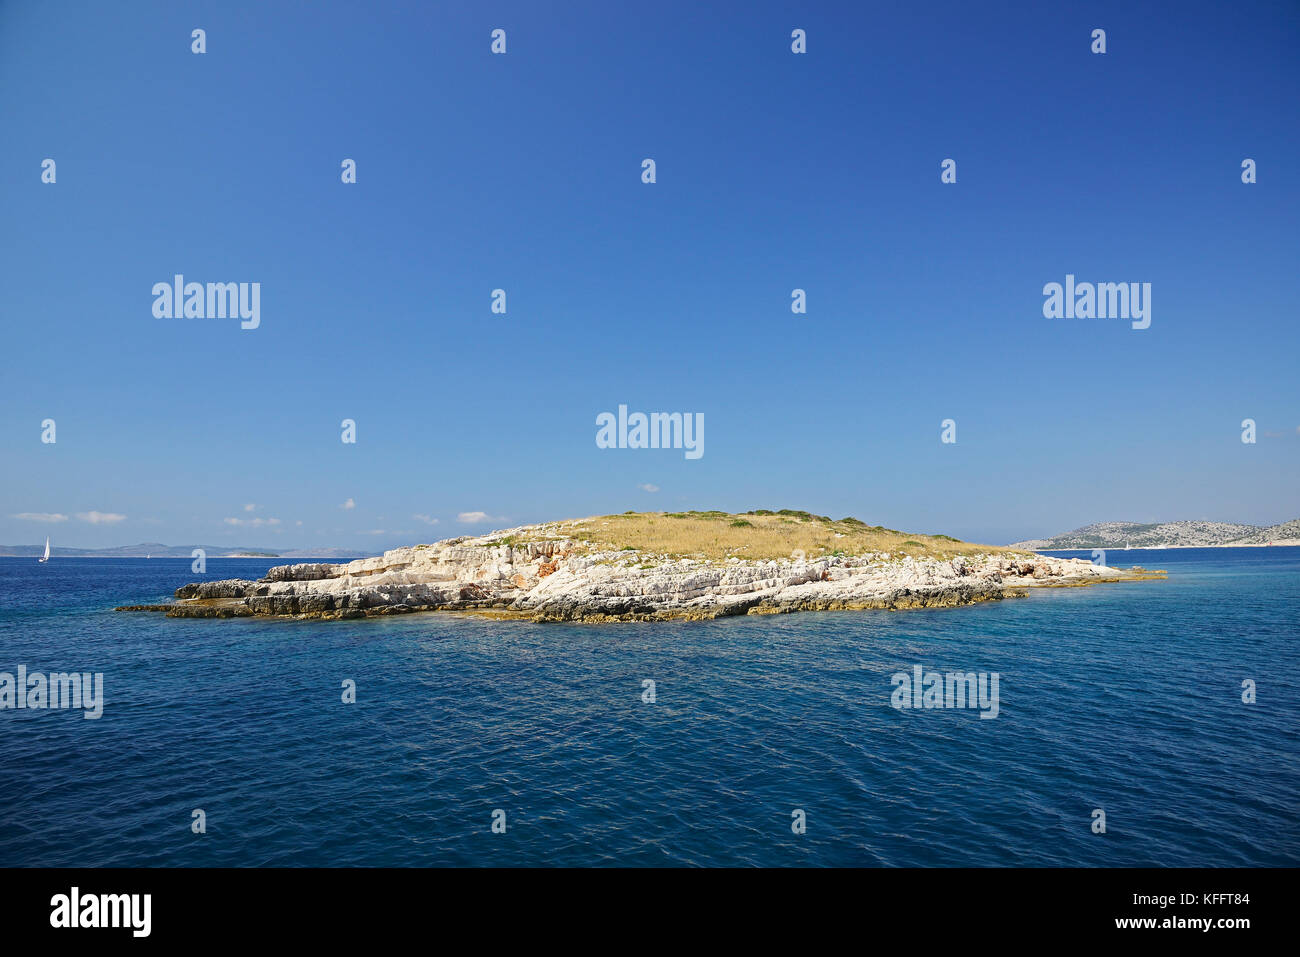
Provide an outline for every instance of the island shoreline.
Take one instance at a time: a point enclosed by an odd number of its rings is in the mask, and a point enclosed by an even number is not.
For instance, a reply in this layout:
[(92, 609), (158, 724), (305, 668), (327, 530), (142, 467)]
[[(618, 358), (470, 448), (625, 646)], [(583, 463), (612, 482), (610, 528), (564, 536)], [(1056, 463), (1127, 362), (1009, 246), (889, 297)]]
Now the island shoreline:
[(1023, 596), (1032, 587), (1069, 587), (1164, 578), (1165, 572), (1106, 567), (1076, 558), (1061, 558), (961, 542), (947, 535), (915, 536), (859, 522), (787, 510), (743, 513), (637, 513), (528, 526), (387, 551), (381, 556), (339, 564), (307, 563), (271, 567), (264, 578), (194, 582), (177, 589), (174, 603), (121, 605), (119, 611), (162, 612), (170, 617), (207, 618), (268, 617), (285, 619), (350, 620), (409, 613), (452, 612), (506, 620), (608, 622), (708, 620), (725, 617), (816, 611), (897, 610), (962, 606)]

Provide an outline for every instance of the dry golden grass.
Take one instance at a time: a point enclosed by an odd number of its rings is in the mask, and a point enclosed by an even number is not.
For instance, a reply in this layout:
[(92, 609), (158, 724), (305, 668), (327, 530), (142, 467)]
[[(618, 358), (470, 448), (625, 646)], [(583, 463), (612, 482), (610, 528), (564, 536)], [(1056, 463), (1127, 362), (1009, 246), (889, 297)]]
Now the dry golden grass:
[(905, 533), (848, 519), (838, 520), (787, 510), (782, 514), (703, 512), (674, 513), (654, 512), (599, 516), (557, 523), (559, 536), (583, 540), (596, 550), (626, 550), (657, 555), (715, 560), (733, 557), (753, 560), (788, 559), (801, 550), (808, 559), (830, 554), (855, 555), (877, 552), (946, 559), (957, 555), (1009, 551), (999, 547), (961, 542), (944, 536)]

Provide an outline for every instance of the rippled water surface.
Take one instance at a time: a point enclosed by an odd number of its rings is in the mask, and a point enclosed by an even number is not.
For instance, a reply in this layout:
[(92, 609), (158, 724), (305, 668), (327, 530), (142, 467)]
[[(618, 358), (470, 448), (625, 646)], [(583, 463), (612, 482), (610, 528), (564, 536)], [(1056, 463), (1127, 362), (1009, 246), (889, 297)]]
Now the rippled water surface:
[[(954, 610), (813, 613), (672, 624), (542, 625), (430, 614), (340, 622), (182, 620), (110, 611), (117, 604), (157, 601), (193, 577), (183, 560), (0, 559), (0, 671), (102, 671), (107, 702), (99, 721), (69, 712), (0, 710), (0, 865), (1300, 865), (1300, 650), (1300, 548), (1111, 552), (1110, 562), (1168, 568), (1169, 581), (1035, 591), (1030, 597)], [(890, 676), (919, 664), (930, 670), (999, 672), (1000, 714), (984, 721), (975, 710), (895, 710)], [(209, 577), (258, 577), (274, 561), (212, 560)], [(191, 811), (206, 811), (207, 834), (191, 834)], [(357, 683), (357, 704), (341, 703), (343, 679)], [(1106, 811), (1107, 834), (1090, 831), (1095, 807)], [(1242, 680), (1256, 681), (1258, 702), (1242, 703)], [(492, 812), (506, 811), (507, 833), (491, 833)], [(791, 832), (792, 810), (806, 812), (807, 833)], [(656, 702), (642, 702), (643, 679), (655, 681)]]

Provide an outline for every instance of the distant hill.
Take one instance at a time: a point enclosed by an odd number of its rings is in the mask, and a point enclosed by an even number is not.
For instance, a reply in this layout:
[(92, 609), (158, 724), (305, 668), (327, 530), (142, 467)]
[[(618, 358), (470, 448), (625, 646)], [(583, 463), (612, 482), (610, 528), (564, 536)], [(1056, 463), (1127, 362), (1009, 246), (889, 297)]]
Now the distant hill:
[(1261, 544), (1269, 542), (1290, 541), (1300, 541), (1300, 518), (1291, 521), (1259, 529), (1254, 531), (1235, 540), (1234, 544)]
[(1095, 523), (1050, 538), (1018, 542), (1011, 546), (1033, 550), (1054, 550), (1108, 548), (1212, 547), (1233, 545), (1300, 544), (1300, 518), (1288, 522), (1270, 526), (1204, 521), (1185, 521), (1151, 524), (1116, 522)]
[[(98, 549), (71, 548), (55, 546), (51, 548), (51, 558), (66, 557), (114, 558), (178, 558), (191, 559), (194, 548), (202, 548), (208, 559), (238, 557), (275, 558), (309, 558), (350, 559), (378, 554), (343, 548), (326, 548), (285, 550), (203, 545), (170, 546), (160, 543), (143, 543), (135, 545)], [(44, 550), (44, 542), (32, 545), (0, 545), (0, 557), (40, 557)]]

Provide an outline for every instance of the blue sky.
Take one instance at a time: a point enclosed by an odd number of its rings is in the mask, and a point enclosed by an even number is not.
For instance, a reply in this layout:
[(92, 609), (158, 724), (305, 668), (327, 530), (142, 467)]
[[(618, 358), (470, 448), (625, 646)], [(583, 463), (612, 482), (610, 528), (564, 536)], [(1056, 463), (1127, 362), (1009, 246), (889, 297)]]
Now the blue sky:
[[(1296, 290), (1300, 207), (1300, 9), (1291, 3), (905, 4), (321, 3), (51, 4), (0, 1), (0, 323), (0, 542), (96, 547), (141, 541), (370, 550), (531, 521), (632, 509), (795, 508), (996, 543), (1052, 533), (1093, 521), (1204, 518), (1267, 524), (1300, 516)], [(1152, 283), (1152, 324), (1043, 318), (1043, 286), (1070, 273), (1083, 281)], [(261, 282), (261, 324), (153, 317), (151, 286), (178, 273), (198, 282)], [(595, 416), (618, 408), (704, 413), (706, 451), (597, 449)], [(790, 313), (792, 289), (807, 290), (808, 314)], [(489, 52), (491, 30), (507, 30), (507, 54)], [(1090, 53), (1090, 32), (1107, 30), (1107, 54)], [(792, 29), (807, 30), (808, 53), (790, 52)], [(342, 159), (356, 159), (357, 184), (340, 183)], [(507, 290), (507, 314), (490, 312), (492, 289)], [(939, 182), (943, 159), (957, 160), (957, 183)], [(357, 444), (340, 442), (342, 419), (357, 421)], [(207, 53), (190, 53), (192, 29), (206, 30)], [(1240, 182), (1245, 157), (1258, 162), (1258, 183)], [(1240, 442), (1245, 417), (1258, 422), (1257, 444)], [(957, 443), (940, 443), (943, 419), (957, 421)], [(44, 158), (56, 159), (57, 183), (40, 182)], [(645, 157), (657, 161), (657, 183), (640, 182)], [(57, 443), (40, 442), (43, 419), (56, 420)]]

